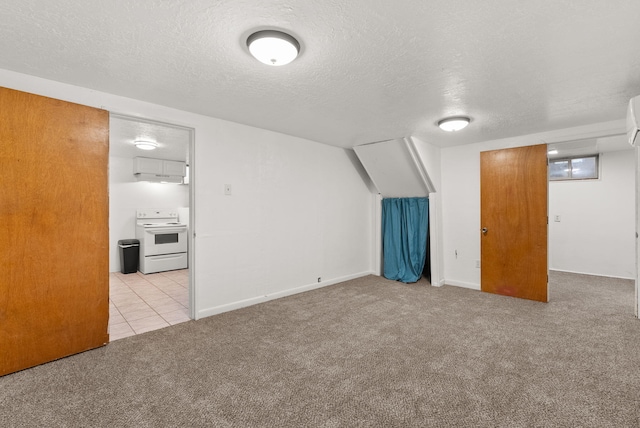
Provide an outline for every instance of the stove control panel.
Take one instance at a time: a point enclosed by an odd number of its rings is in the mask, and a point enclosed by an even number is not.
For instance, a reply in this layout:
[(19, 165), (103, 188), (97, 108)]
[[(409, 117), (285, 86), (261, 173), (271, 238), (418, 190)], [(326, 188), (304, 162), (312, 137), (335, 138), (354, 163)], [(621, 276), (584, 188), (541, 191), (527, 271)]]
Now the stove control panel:
[(137, 219), (164, 219), (168, 220), (172, 219), (177, 220), (178, 216), (177, 210), (157, 209), (148, 209), (146, 210), (137, 210), (136, 215)]

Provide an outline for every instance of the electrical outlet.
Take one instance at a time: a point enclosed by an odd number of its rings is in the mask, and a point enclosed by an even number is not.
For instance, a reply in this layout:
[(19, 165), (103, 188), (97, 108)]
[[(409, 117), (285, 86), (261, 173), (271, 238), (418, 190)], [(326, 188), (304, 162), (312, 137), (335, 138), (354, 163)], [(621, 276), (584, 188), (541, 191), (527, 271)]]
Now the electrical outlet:
[(475, 264), (476, 266), (476, 268), (480, 268), (480, 260), (476, 260)]

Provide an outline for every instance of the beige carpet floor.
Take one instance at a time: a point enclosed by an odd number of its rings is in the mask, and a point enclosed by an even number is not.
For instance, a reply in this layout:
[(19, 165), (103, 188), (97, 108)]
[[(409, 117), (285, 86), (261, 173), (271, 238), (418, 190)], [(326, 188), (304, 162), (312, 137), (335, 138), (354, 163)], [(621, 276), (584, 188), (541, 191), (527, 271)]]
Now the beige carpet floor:
[(223, 314), (115, 341), (108, 346), (0, 378), (0, 427), (448, 427), (640, 427), (640, 322), (633, 317), (633, 281), (551, 272), (551, 303), (544, 304), (448, 286), (437, 288), (424, 283), (406, 285), (371, 276)]

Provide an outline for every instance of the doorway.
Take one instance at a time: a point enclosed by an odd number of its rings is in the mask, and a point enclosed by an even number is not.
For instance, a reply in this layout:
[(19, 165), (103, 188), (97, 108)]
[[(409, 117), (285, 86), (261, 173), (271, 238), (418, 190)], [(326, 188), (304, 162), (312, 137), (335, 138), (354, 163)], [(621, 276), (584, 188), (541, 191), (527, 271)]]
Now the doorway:
[[(110, 118), (109, 187), (110, 258), (109, 262), (110, 280), (110, 307), (109, 329), (111, 341), (187, 321), (194, 318), (195, 308), (193, 285), (194, 254), (193, 235), (193, 161), (194, 129), (180, 125), (111, 113)], [(122, 268), (119, 240), (140, 239), (140, 245), (144, 245), (138, 224), (145, 221), (138, 218), (138, 213), (158, 210), (176, 215), (177, 219), (170, 219), (187, 226), (187, 263), (178, 267), (174, 266), (145, 272)], [(142, 159), (145, 164), (170, 165), (173, 172), (166, 174), (134, 174), (134, 164), (139, 165)], [(136, 147), (135, 141), (151, 142), (155, 150), (142, 150)], [(176, 166), (184, 166), (184, 178), (179, 167), (176, 174)]]
[(550, 165), (549, 196), (549, 263), (551, 271), (591, 275), (602, 278), (603, 288), (610, 278), (632, 280), (636, 277), (635, 240), (636, 222), (635, 218), (636, 168), (633, 150), (623, 133), (614, 133), (586, 138), (568, 140), (548, 144), (548, 154)]

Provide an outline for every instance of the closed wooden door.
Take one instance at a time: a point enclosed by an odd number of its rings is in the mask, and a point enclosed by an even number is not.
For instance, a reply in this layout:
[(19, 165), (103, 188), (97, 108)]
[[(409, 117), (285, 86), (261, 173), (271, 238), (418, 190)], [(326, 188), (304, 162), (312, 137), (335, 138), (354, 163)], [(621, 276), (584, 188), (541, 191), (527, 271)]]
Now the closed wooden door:
[(0, 87), (0, 276), (0, 375), (6, 374), (100, 346), (108, 342), (108, 130), (108, 112), (101, 110)]
[(547, 154), (546, 145), (481, 152), (481, 291), (545, 302), (548, 301), (547, 230)]

